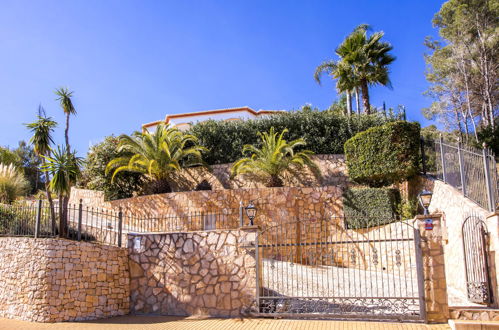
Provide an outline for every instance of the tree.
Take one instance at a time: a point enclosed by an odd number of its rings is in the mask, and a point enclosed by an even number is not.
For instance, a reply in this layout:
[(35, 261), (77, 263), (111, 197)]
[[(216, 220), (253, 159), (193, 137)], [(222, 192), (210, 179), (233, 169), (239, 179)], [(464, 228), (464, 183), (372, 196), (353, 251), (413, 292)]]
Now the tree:
[(267, 187), (283, 187), (283, 175), (303, 168), (308, 167), (316, 176), (320, 176), (320, 170), (310, 157), (314, 153), (308, 150), (295, 151), (295, 149), (307, 145), (303, 139), (298, 139), (288, 142), (284, 139), (284, 135), (289, 131), (285, 128), (280, 134), (276, 132), (272, 126), (269, 132), (257, 133), (261, 140), (261, 148), (251, 145), (245, 145), (242, 151), (243, 155), (249, 154), (249, 157), (245, 157), (240, 159), (232, 165), (231, 174), (232, 178), (238, 175), (249, 175), (263, 181)]
[(499, 5), (497, 1), (491, 0), (450, 0), (443, 4), (440, 10), (433, 19), (433, 25), (439, 29), (439, 39), (435, 40), (428, 38), (425, 43), (431, 53), (425, 55), (427, 66), (426, 78), (431, 84), (426, 94), (435, 100), (430, 107), (423, 110), (423, 114), (430, 119), (437, 119), (444, 123), (448, 130), (457, 130), (465, 142), (473, 135), (476, 144), (482, 135), (480, 131), (490, 128), (494, 129), (498, 112), (499, 92), (498, 86), (499, 76), (499, 56), (497, 50), (499, 46), (499, 36), (497, 32), (499, 28)]
[(123, 171), (116, 175), (113, 182), (110, 176), (106, 175), (106, 166), (112, 160), (119, 157), (128, 156), (125, 151), (118, 152), (119, 144), (119, 138), (114, 136), (108, 136), (101, 142), (91, 147), (87, 155), (82, 175), (78, 183), (79, 186), (89, 189), (103, 191), (106, 199), (111, 200), (132, 197), (134, 193), (139, 192), (143, 183), (143, 175), (139, 173), (129, 172)]
[(18, 166), (20, 167), (29, 183), (30, 188), (29, 191), (30, 193), (34, 193), (38, 191), (41, 180), (40, 175), (40, 171), (39, 169), (41, 162), (40, 158), (35, 152), (31, 145), (28, 144), (24, 141), (19, 141), (17, 148), (12, 151), (18, 156), (19, 160)]
[(390, 43), (381, 41), (384, 34), (383, 32), (375, 32), (370, 35), (366, 34), (370, 26), (366, 25), (359, 25), (339, 46), (336, 50), (336, 54), (340, 57), (345, 66), (349, 66), (354, 77), (356, 84), (361, 90), (363, 102), (364, 110), (367, 114), (370, 114), (370, 109), (369, 86), (378, 84), (392, 88), (389, 76), (389, 66), (396, 58), (389, 53), (393, 48)]
[(68, 154), (70, 153), (69, 134), (69, 121), (70, 115), (76, 115), (76, 111), (71, 98), (73, 96), (73, 92), (66, 88), (60, 88), (55, 91), (55, 93), (58, 97), (57, 100), (60, 101), (60, 105), (62, 109), (66, 116), (65, 139), (66, 146), (66, 150)]
[[(345, 63), (346, 62), (338, 61), (337, 62), (331, 60), (323, 63), (317, 67), (314, 75), (314, 79), (321, 85), (321, 75), (325, 73), (329, 74), (332, 78), (337, 80), (336, 87), (338, 93), (345, 93), (346, 97), (347, 113), (349, 116), (352, 112), (352, 99), (351, 101), (352, 93), (357, 89), (358, 83), (352, 70), (352, 67)], [(357, 107), (357, 111), (359, 111), (359, 107)]]
[[(51, 117), (45, 117), (43, 109), (40, 105), (39, 111), (38, 120), (32, 123), (24, 124), (33, 134), (29, 142), (33, 145), (34, 151), (41, 159), (42, 168), (44, 168), (46, 160), (45, 160), (44, 156), (50, 157), (51, 153), (51, 146), (54, 142), (52, 134), (57, 124)], [(50, 190), (50, 176), (49, 172), (45, 172), (45, 187), (47, 198), (51, 212), (52, 228), (55, 232), (55, 212), (52, 197)]]
[(175, 173), (185, 167), (204, 165), (201, 153), (208, 150), (198, 144), (198, 140), (195, 136), (181, 132), (177, 128), (171, 127), (162, 124), (157, 126), (156, 130), (153, 134), (148, 131), (140, 132), (136, 132), (131, 136), (121, 134), (118, 152), (126, 152), (124, 156), (118, 157), (112, 160), (107, 164), (106, 171), (106, 175), (113, 171), (111, 183), (115, 181), (119, 173), (125, 171), (143, 174), (148, 181), (145, 193), (162, 193), (171, 191), (170, 183)]
[(68, 210), (67, 203), (63, 203), (63, 201), (68, 200), (71, 192), (71, 187), (75, 185), (80, 174), (80, 168), (82, 164), (81, 158), (77, 157), (75, 152), (68, 153), (65, 148), (58, 146), (56, 150), (52, 150), (51, 156), (42, 156), (46, 161), (43, 167), (43, 170), (51, 174), (52, 178), (50, 181), (50, 190), (57, 194), (59, 199), (59, 235), (62, 237), (66, 237), (68, 232)]

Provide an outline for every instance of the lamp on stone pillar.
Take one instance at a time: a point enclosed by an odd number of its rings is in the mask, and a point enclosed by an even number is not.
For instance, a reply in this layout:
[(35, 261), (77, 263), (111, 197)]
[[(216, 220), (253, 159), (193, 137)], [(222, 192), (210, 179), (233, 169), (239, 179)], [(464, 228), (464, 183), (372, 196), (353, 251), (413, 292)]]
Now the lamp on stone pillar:
[(419, 193), (418, 198), (420, 205), (423, 207), (424, 211), (424, 215), (429, 215), (428, 208), (431, 202), (432, 196), (432, 192), (431, 192), (427, 190), (423, 190), (423, 191)]
[(250, 226), (253, 226), (254, 224), (254, 219), (256, 216), (257, 210), (253, 203), (253, 201), (250, 201), (249, 205), (245, 207), (245, 210), (246, 214), (250, 221)]

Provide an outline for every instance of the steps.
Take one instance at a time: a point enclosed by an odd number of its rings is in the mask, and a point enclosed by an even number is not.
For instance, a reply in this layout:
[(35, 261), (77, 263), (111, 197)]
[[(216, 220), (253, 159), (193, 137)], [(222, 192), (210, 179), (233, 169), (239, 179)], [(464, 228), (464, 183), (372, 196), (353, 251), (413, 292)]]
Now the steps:
[(482, 330), (489, 329), (494, 330), (499, 330), (499, 309), (475, 307), (450, 307), (450, 316), (449, 325), (454, 330)]

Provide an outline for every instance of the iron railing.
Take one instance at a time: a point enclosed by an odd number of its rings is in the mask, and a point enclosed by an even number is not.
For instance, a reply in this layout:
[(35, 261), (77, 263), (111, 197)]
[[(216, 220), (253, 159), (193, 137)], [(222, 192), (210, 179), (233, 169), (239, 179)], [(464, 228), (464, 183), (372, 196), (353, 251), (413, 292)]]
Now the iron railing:
[(492, 212), (496, 210), (499, 199), (499, 186), (498, 181), (497, 166), (494, 153), (490, 149), (485, 147), (481, 150), (476, 148), (457, 143), (447, 142), (441, 138), (433, 141), (426, 141), (422, 140), (422, 170), (424, 174), (429, 174), (461, 191), (464, 196), (472, 200), (482, 207)]
[(40, 200), (19, 202), (12, 204), (0, 204), (0, 236), (23, 237), (61, 237), (81, 241), (88, 241), (120, 246), (127, 243), (126, 235), (129, 233), (201, 231), (223, 229), (234, 229), (240, 227), (243, 215), (241, 208), (235, 209), (219, 209), (215, 211), (203, 211), (185, 212), (173, 214), (166, 214), (155, 217), (137, 215), (108, 209), (84, 206), (81, 202), (77, 204), (69, 204), (65, 209), (67, 216), (67, 231), (62, 236), (59, 230), (60, 212), (58, 205), (54, 205), (53, 218), (48, 202)]

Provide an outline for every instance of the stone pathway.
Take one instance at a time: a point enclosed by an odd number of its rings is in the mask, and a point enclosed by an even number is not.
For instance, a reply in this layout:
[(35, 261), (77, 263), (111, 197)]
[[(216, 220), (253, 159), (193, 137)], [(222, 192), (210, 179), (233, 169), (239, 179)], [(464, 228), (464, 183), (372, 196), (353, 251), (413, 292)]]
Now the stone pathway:
[(407, 323), (364, 322), (350, 321), (329, 321), (307, 320), (285, 320), (263, 319), (223, 319), (207, 318), (209, 319), (153, 316), (124, 316), (101, 320), (86, 322), (44, 323), (34, 323), (0, 318), (0, 330), (20, 330), (43, 329), (58, 330), (103, 329), (107, 330), (124, 329), (151, 330), (155, 329), (196, 330), (216, 330), (220, 329), (241, 330), (263, 329), (276, 330), (351, 330), (428, 330), (451, 330), (447, 324), (431, 325)]

